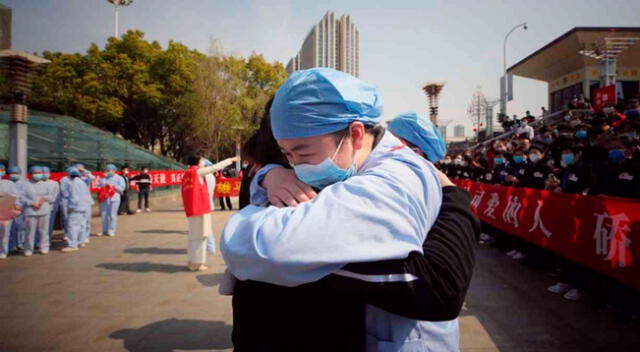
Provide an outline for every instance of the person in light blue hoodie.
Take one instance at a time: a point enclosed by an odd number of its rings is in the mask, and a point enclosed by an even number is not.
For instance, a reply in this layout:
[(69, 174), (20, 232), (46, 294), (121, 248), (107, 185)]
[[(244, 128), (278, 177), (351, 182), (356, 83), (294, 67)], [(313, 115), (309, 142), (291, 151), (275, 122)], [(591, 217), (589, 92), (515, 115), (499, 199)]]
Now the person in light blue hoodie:
[(60, 184), (57, 182), (50, 179), (51, 172), (49, 167), (43, 166), (43, 181), (46, 185), (47, 190), (51, 201), (50, 200), (51, 211), (49, 221), (49, 229), (48, 227), (49, 234), (49, 238), (51, 238), (53, 233), (53, 229), (58, 211), (60, 194)]
[(36, 234), (37, 232), (41, 234), (40, 243), (40, 252), (44, 255), (49, 253), (50, 242), (49, 233), (49, 219), (51, 212), (51, 204), (55, 199), (50, 196), (47, 185), (43, 180), (43, 170), (41, 166), (33, 166), (30, 170), (31, 180), (24, 183), (24, 193), (20, 200), (20, 205), (24, 210), (25, 222), (24, 255), (31, 256), (34, 250)]
[(99, 180), (99, 186), (101, 188), (108, 187), (113, 189), (114, 194), (100, 203), (100, 211), (102, 222), (102, 232), (97, 235), (100, 236), (103, 234), (111, 237), (116, 235), (118, 210), (120, 204), (122, 192), (125, 190), (125, 181), (120, 175), (116, 174), (117, 168), (114, 164), (108, 164), (105, 169), (105, 177)]
[[(321, 192), (305, 203), (290, 202), (294, 194), (267, 195), (270, 182), (285, 175), (280, 167), (267, 166), (257, 173), (252, 183), (252, 204), (230, 218), (224, 229), (220, 248), (229, 269), (238, 279), (261, 281), (283, 286), (295, 286), (316, 281), (331, 274), (366, 280), (385, 280), (391, 284), (410, 282), (418, 278), (407, 274), (365, 275), (343, 269), (346, 264), (371, 262), (405, 258), (412, 252), (422, 253), (422, 245), (439, 212), (442, 199), (441, 185), (433, 165), (407, 148), (394, 136), (378, 128), (382, 113), (382, 105), (377, 88), (339, 71), (323, 68), (294, 72), (279, 89), (270, 111), (273, 134), (299, 180)], [(426, 322), (402, 317), (372, 306), (367, 306), (367, 351), (454, 351), (458, 349), (458, 321)], [(283, 208), (255, 206), (255, 204), (294, 205)], [(303, 187), (299, 191), (303, 193), (310, 191)]]
[[(12, 224), (10, 231), (9, 246), (9, 252), (18, 249), (23, 249), (23, 245), (25, 234), (25, 219), (24, 212), (14, 218)], [(20, 201), (24, 194), (25, 186), (27, 182), (23, 177), (21, 168), (17, 166), (12, 166), (7, 169), (7, 173), (9, 174), (9, 180), (13, 182), (17, 197), (18, 206), (21, 207)]]
[(91, 208), (92, 201), (89, 188), (81, 178), (81, 173), (74, 167), (70, 167), (67, 171), (68, 175), (68, 179), (63, 185), (61, 191), (62, 198), (64, 198), (64, 202), (67, 206), (67, 227), (68, 231), (67, 236), (67, 246), (60, 251), (67, 253), (74, 252), (86, 245), (83, 241), (86, 225), (85, 215)]
[[(0, 259), (6, 259), (8, 254), (9, 248), (9, 242), (13, 220), (13, 219), (5, 221), (0, 221)], [(15, 183), (12, 181), (4, 178), (6, 173), (6, 169), (5, 165), (0, 163), (0, 192), (17, 197), (18, 193)], [(19, 199), (16, 199), (16, 207), (19, 207)]]
[[(85, 225), (80, 241), (85, 244), (88, 244), (90, 240), (91, 228), (91, 222), (92, 214), (90, 209), (85, 212)], [(81, 174), (80, 178), (84, 181), (89, 189), (91, 189), (92, 184), (95, 178), (90, 171), (86, 169), (82, 163), (77, 163), (75, 166)], [(92, 197), (91, 201), (91, 205), (95, 204)]]

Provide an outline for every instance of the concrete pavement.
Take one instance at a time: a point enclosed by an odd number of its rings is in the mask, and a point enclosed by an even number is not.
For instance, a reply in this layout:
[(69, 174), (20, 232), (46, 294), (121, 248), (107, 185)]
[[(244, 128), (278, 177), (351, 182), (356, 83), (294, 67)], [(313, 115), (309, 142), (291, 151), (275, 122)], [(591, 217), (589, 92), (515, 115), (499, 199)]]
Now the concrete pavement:
[[(230, 298), (218, 295), (217, 289), (224, 267), (220, 254), (210, 255), (210, 270), (199, 273), (186, 272), (186, 219), (177, 201), (164, 201), (155, 212), (119, 217), (119, 234), (115, 237), (92, 237), (89, 247), (74, 253), (64, 254), (54, 250), (47, 256), (37, 254), (31, 257), (11, 256), (0, 263), (0, 351), (126, 351), (231, 350), (230, 336), (232, 325)], [(476, 272), (460, 322), (461, 326), (461, 346), (464, 351), (630, 351), (640, 345), (640, 330), (637, 322), (625, 325), (616, 323), (609, 315), (596, 311), (582, 303), (571, 303), (545, 292), (545, 287), (555, 279), (519, 265), (496, 250), (481, 246)], [(214, 212), (216, 235), (232, 212)], [(98, 229), (99, 219), (94, 219), (93, 229)]]

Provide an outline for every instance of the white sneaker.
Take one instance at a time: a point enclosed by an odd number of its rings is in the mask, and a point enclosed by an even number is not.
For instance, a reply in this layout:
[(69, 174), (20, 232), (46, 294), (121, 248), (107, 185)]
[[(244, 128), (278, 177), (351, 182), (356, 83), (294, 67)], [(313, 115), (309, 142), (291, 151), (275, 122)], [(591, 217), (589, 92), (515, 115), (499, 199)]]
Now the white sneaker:
[(528, 257), (524, 254), (520, 252), (518, 252), (511, 257), (515, 260), (522, 260), (527, 258)]
[(104, 235), (103, 234), (99, 232), (100, 233), (96, 233), (96, 236), (100, 237)]
[(571, 301), (579, 301), (581, 298), (581, 294), (580, 290), (573, 288), (569, 290), (563, 295), (563, 299), (564, 298)]
[(510, 257), (514, 256), (517, 252), (515, 249), (512, 250), (506, 253), (506, 255)]
[(487, 241), (491, 239), (492, 238), (491, 235), (485, 233), (481, 233), (480, 238), (483, 241)]
[(66, 235), (64, 238), (64, 241), (68, 242), (69, 240), (69, 239)]
[(136, 213), (140, 213), (143, 211), (141, 209), (137, 209), (136, 212)]
[(151, 212), (151, 209), (150, 208), (146, 208), (145, 211), (146, 212)]
[(114, 233), (107, 233), (106, 236), (113, 237), (117, 235)]
[(548, 287), (546, 291), (556, 294), (563, 294), (570, 290), (569, 284), (560, 282), (559, 282), (554, 285)]
[(85, 248), (87, 244), (85, 243), (80, 243), (78, 246), (78, 247), (83, 248)]
[(68, 247), (66, 247), (60, 250), (62, 251), (60, 252), (67, 253), (78, 251), (78, 248)]
[(42, 250), (39, 252), (43, 255), (47, 255), (49, 252), (48, 248), (47, 250)]
[(24, 254), (24, 256), (28, 257), (32, 256), (33, 252), (31, 251), (25, 251)]
[(7, 254), (0, 254), (0, 260), (6, 259), (7, 258)]

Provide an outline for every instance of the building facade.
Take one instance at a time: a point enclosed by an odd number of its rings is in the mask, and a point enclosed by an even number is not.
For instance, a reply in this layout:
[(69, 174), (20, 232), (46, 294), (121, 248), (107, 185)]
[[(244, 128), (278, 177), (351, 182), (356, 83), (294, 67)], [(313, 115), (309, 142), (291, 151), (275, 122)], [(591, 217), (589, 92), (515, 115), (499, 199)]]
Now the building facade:
[(454, 137), (464, 137), (465, 135), (465, 129), (464, 125), (459, 124), (454, 126)]
[(312, 27), (305, 39), (299, 52), (293, 57), (289, 61), (286, 66), (287, 72), (289, 73), (299, 70), (317, 67), (330, 67), (350, 74), (356, 77), (359, 77), (359, 32), (351, 19), (350, 15), (343, 15), (338, 19), (333, 12), (327, 12), (320, 22)]

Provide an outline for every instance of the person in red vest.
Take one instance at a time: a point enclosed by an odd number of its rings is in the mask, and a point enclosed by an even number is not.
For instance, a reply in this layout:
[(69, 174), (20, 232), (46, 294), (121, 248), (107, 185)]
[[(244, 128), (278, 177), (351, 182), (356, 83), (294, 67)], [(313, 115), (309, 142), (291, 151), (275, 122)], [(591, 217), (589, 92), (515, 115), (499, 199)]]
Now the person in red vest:
[(205, 176), (219, 171), (236, 161), (236, 157), (227, 159), (208, 167), (204, 167), (205, 159), (199, 155), (193, 155), (188, 158), (188, 163), (189, 167), (185, 172), (182, 182), (181, 190), (183, 205), (188, 221), (189, 227), (187, 251), (188, 257), (188, 268), (192, 271), (201, 271), (207, 269), (206, 262), (206, 241), (213, 231), (211, 217), (212, 208), (210, 199), (212, 195), (210, 194), (205, 180)]

